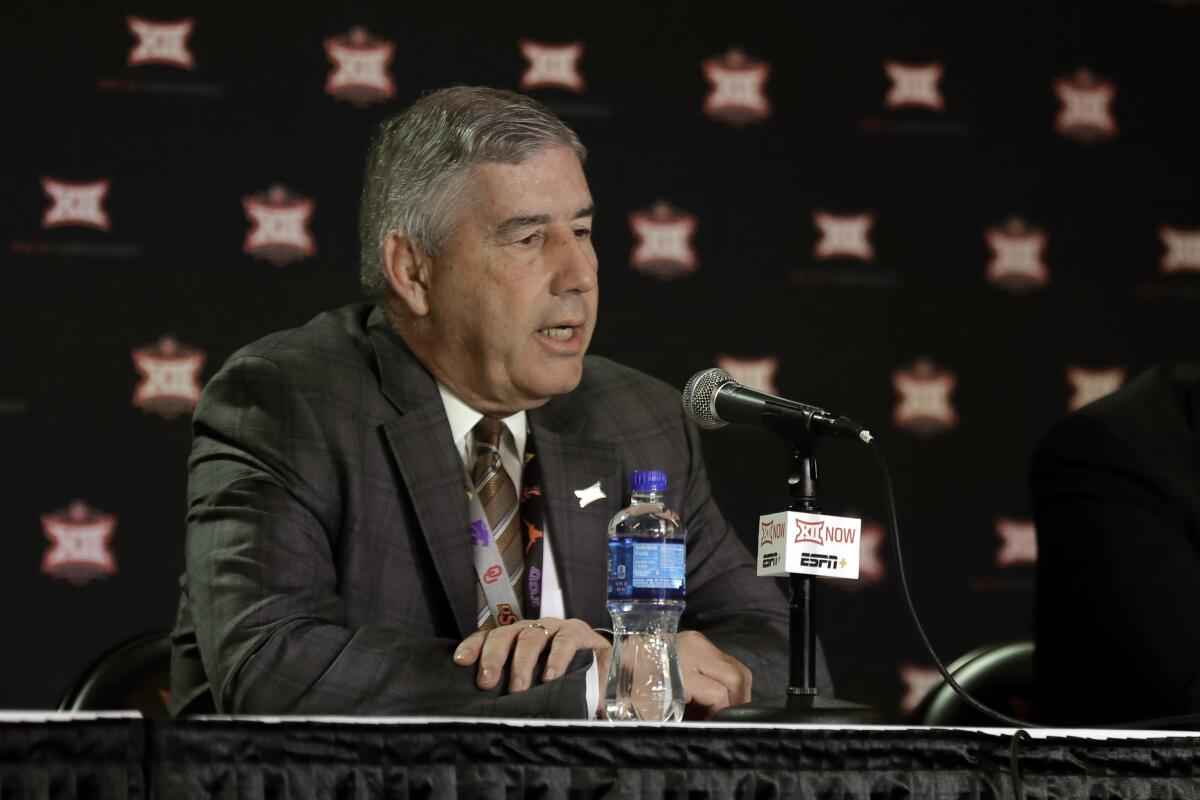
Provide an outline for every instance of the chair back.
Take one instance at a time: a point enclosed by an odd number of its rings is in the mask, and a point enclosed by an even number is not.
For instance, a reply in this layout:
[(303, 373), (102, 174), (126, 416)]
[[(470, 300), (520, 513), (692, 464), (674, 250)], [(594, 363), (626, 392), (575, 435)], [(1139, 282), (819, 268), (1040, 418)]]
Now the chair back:
[(158, 632), (140, 636), (119, 645), (103, 655), (88, 667), (61, 699), (58, 709), (64, 711), (135, 710), (149, 716), (166, 716), (169, 702), (169, 683), (171, 646), (169, 633)]
[[(1028, 640), (979, 647), (954, 662), (948, 669), (955, 681), (981, 703), (1010, 716), (1028, 721), (1032, 695), (1034, 643)], [(937, 726), (995, 727), (1002, 724), (971, 708), (944, 680), (932, 689), (907, 718), (911, 724)]]

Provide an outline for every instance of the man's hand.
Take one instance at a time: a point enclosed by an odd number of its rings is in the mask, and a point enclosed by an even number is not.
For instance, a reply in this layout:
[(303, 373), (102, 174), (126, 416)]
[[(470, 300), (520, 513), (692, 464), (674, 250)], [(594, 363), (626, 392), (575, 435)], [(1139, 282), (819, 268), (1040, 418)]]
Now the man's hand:
[(568, 664), (579, 650), (595, 651), (602, 683), (607, 670), (611, 647), (607, 640), (596, 632), (584, 621), (577, 619), (542, 618), (537, 620), (524, 620), (488, 631), (479, 631), (464, 639), (454, 653), (454, 663), (467, 667), (478, 661), (477, 684), (480, 689), (493, 689), (499, 681), (505, 663), (511, 661), (508, 685), (508, 693), (523, 691), (532, 685), (534, 668), (543, 651), (550, 647), (545, 668), (540, 678), (543, 683), (553, 680), (564, 673)]
[(677, 649), (685, 690), (685, 719), (710, 719), (720, 710), (728, 706), (749, 702), (751, 698), (752, 675), (750, 670), (737, 659), (721, 651), (702, 634), (695, 631), (683, 631), (677, 635)]

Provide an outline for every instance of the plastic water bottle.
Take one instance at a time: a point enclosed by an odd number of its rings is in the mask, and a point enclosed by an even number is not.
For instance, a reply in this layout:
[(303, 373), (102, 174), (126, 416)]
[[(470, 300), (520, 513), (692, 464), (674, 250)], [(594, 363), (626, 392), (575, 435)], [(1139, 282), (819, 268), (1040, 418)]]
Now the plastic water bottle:
[(664, 471), (634, 471), (630, 477), (631, 505), (614, 516), (608, 527), (609, 566), (608, 571), (608, 608), (613, 622), (614, 646), (606, 683), (606, 713), (610, 720), (679, 721), (684, 713), (684, 690), (676, 646), (677, 625), (685, 606), (685, 531), (676, 514), (664, 507), (663, 498), (667, 485)]

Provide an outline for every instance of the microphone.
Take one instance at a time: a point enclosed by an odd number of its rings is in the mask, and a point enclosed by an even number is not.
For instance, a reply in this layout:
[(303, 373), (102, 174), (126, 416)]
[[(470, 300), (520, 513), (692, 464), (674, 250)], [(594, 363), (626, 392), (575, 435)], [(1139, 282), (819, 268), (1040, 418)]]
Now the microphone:
[(731, 423), (762, 425), (779, 433), (786, 434), (798, 431), (856, 437), (865, 443), (870, 443), (873, 437), (866, 429), (844, 416), (835, 415), (821, 408), (767, 394), (737, 383), (729, 373), (719, 368), (711, 368), (697, 373), (689, 379), (682, 392), (682, 401), (686, 414), (703, 429), (716, 429)]

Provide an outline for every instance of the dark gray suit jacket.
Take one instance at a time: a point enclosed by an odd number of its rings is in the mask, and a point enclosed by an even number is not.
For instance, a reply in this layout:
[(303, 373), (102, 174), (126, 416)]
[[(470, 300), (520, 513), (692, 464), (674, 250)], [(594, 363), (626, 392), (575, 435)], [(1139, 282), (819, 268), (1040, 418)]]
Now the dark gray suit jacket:
[(1065, 417), (1045, 436), (1034, 456), (1032, 482), (1038, 549), (1035, 638), (1034, 720), (1057, 725), (1103, 725), (1200, 711), (1200, 485), (1200, 362), (1156, 365), (1123, 388)]
[[(173, 643), (172, 712), (335, 714), (447, 713), (575, 717), (585, 715), (584, 668), (591, 658), (580, 655), (564, 677), (514, 695), (477, 689), (474, 669), (451, 664), (455, 644), (474, 630), (476, 596), (460, 455), (456, 451), (435, 382), (392, 329), (381, 309), (361, 304), (322, 314), (303, 327), (271, 335), (235, 353), (206, 387), (195, 412), (189, 495), (187, 565)], [(753, 670), (755, 697), (783, 695), (786, 675), (786, 605), (774, 581), (756, 577), (751, 558), (712, 500), (694, 426), (685, 420), (676, 390), (604, 359), (587, 357), (580, 387), (529, 413), (532, 436), (543, 465), (546, 515), (568, 615), (606, 627), (606, 522), (627, 501), (626, 478), (631, 469), (666, 469), (668, 506), (679, 512), (687, 527), (687, 606), (681, 627), (701, 631)], [(598, 481), (608, 497), (581, 508), (574, 492)]]

